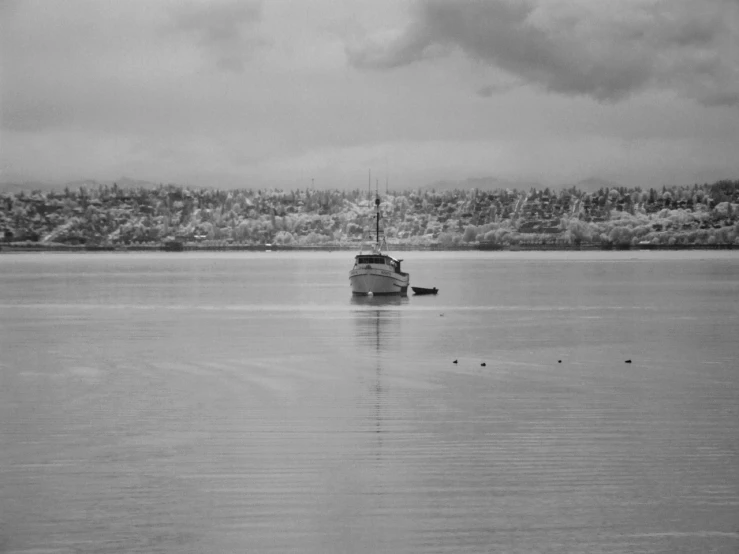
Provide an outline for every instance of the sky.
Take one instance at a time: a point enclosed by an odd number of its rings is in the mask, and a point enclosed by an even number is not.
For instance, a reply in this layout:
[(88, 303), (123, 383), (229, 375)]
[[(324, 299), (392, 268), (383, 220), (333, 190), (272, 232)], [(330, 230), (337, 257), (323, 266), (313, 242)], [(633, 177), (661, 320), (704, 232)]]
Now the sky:
[(0, 0), (0, 181), (36, 181), (58, 183), (83, 179), (114, 180), (123, 176), (155, 182), (226, 188), (355, 188), (367, 186), (368, 175), (393, 188), (411, 188), (438, 181), (485, 177), (555, 186), (597, 177), (628, 186), (646, 187), (739, 178), (739, 0), (298, 0), (65, 0)]

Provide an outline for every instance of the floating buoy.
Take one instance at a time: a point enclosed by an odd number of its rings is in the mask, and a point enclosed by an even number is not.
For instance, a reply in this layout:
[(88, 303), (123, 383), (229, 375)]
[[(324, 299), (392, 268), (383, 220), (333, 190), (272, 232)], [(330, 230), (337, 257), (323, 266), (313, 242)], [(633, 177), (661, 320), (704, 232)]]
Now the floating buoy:
[(370, 291), (366, 294), (370, 297), (374, 296), (373, 295), (373, 292)]
[(562, 361), (563, 360), (558, 360), (558, 364), (559, 362), (561, 365)]

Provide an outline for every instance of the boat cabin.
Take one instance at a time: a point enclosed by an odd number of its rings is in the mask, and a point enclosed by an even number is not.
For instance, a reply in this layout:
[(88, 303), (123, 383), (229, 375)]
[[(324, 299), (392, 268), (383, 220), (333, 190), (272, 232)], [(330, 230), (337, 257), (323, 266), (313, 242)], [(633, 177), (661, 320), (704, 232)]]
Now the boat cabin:
[(401, 260), (397, 260), (389, 256), (372, 254), (370, 255), (360, 255), (356, 256), (356, 266), (362, 266), (370, 264), (389, 265), (395, 273), (401, 273)]

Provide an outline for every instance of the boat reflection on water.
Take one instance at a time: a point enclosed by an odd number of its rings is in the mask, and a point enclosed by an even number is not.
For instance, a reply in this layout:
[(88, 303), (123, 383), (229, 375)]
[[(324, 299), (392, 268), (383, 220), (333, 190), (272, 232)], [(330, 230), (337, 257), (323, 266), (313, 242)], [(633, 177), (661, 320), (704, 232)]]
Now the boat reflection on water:
[(405, 310), (394, 309), (406, 305), (409, 301), (408, 297), (394, 296), (352, 296), (351, 300), (356, 328), (356, 337), (359, 343), (358, 347), (371, 347), (371, 353), (362, 353), (366, 357), (372, 355), (379, 360), (389, 357), (391, 351), (400, 350), (400, 341), (401, 321)]
[(409, 303), (409, 298), (406, 296), (359, 296), (353, 295), (351, 298), (351, 304), (357, 306), (379, 307), (396, 306), (401, 306)]
[(357, 309), (353, 310), (357, 354), (369, 362), (365, 367), (364, 379), (367, 384), (368, 395), (365, 400), (368, 410), (369, 424), (367, 428), (377, 436), (374, 448), (376, 461), (382, 459), (382, 434), (389, 432), (383, 417), (383, 407), (387, 408), (390, 399), (387, 384), (383, 382), (394, 356), (400, 349), (403, 310), (395, 309), (408, 303), (408, 297), (392, 296), (369, 297), (365, 296), (352, 296), (351, 302)]

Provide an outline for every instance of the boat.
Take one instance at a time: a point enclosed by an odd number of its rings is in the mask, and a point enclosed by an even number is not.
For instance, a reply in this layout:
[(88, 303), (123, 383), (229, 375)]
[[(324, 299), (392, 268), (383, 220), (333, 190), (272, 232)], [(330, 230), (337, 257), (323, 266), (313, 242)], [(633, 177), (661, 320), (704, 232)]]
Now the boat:
[(360, 253), (356, 255), (354, 265), (349, 274), (349, 280), (353, 295), (365, 296), (384, 295), (391, 295), (406, 296), (409, 284), (409, 274), (401, 270), (401, 260), (387, 254), (387, 245), (380, 232), (380, 200), (377, 196), (375, 200), (376, 214), (376, 232), (375, 241), (370, 248), (368, 253), (364, 252), (365, 246), (360, 247)]
[(414, 294), (418, 295), (437, 294), (438, 290), (436, 287), (432, 288), (415, 287), (411, 287), (414, 293)]

